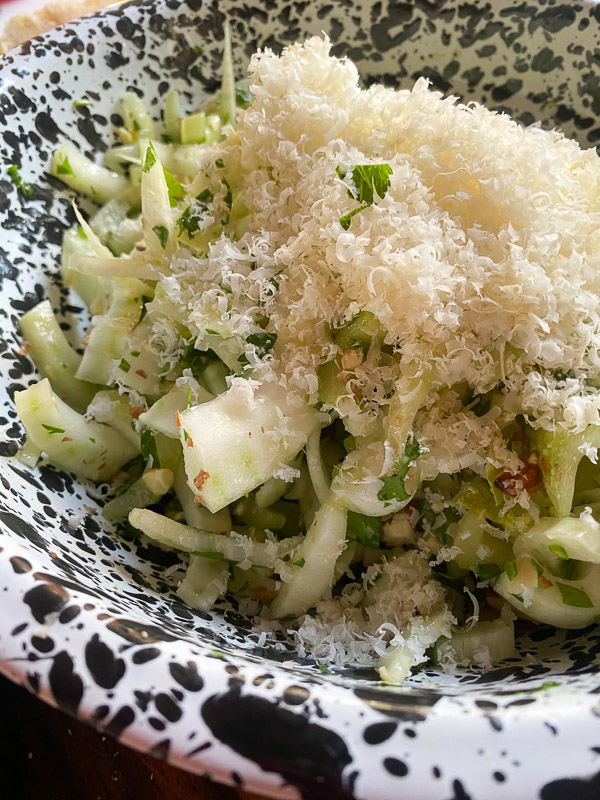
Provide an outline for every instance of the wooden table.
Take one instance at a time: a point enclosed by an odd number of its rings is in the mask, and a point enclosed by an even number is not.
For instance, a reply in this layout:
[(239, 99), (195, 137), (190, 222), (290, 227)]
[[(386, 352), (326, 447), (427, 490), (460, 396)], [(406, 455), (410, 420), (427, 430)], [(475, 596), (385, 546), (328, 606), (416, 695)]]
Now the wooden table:
[(92, 728), (46, 705), (23, 689), (0, 677), (0, 797), (15, 800), (267, 800), (260, 796), (220, 785), (184, 772), (146, 755), (140, 754), (99, 733)]

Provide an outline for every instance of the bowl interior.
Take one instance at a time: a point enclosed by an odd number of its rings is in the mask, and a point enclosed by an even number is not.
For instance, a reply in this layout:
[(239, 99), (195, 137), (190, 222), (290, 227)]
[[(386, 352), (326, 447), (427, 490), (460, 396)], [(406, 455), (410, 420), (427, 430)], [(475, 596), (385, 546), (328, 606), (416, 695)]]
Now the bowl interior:
[[(189, 108), (219, 84), (223, 17), (231, 19), (238, 78), (243, 75), (250, 55), (264, 45), (279, 50), (283, 45), (323, 31), (330, 36), (334, 53), (354, 59), (364, 79), (408, 88), (422, 74), (438, 89), (510, 113), (523, 123), (558, 127), (587, 147), (599, 141), (600, 73), (595, 52), (599, 10), (594, 4), (523, 7), (508, 2), (474, 5), (451, 2), (406, 4), (325, 2), (295, 4), (275, 3), (253, 8), (232, 1), (216, 4), (165, 2), (132, 4), (91, 17), (36, 39), (6, 58), (0, 71), (1, 175), (0, 205), (3, 235), (0, 245), (1, 384), (0, 439), (0, 570), (8, 610), (0, 620), (3, 669), (35, 690), (48, 686), (52, 700), (73, 711), (85, 707), (85, 713), (119, 734), (133, 722), (110, 704), (110, 693), (123, 691), (124, 652), (131, 649), (140, 673), (162, 659), (166, 676), (172, 658), (185, 665), (176, 680), (186, 691), (195, 691), (195, 658), (209, 660), (225, 687), (241, 669), (274, 684), (295, 682), (299, 706), (305, 696), (297, 686), (324, 687), (338, 701), (347, 697), (397, 719), (418, 719), (443, 696), (466, 696), (494, 704), (525, 690), (556, 685), (588, 692), (600, 687), (596, 676), (600, 639), (596, 629), (566, 633), (543, 627), (524, 629), (519, 640), (519, 655), (484, 675), (468, 672), (450, 678), (425, 669), (399, 688), (381, 686), (374, 671), (349, 668), (325, 676), (314, 663), (298, 658), (289, 644), (261, 638), (232, 607), (210, 614), (196, 613), (180, 603), (173, 591), (182, 575), (177, 556), (145, 542), (117, 536), (99, 514), (99, 490), (43, 465), (33, 473), (13, 458), (23, 434), (13, 407), (13, 393), (37, 379), (32, 364), (22, 351), (17, 322), (23, 313), (47, 296), (60, 314), (65, 331), (79, 332), (80, 302), (59, 284), (58, 265), (62, 233), (74, 220), (70, 193), (46, 173), (51, 153), (61, 139), (72, 139), (89, 155), (103, 151), (112, 138), (111, 118), (117, 99), (126, 88), (137, 91), (158, 119), (167, 90), (180, 89)], [(26, 197), (4, 176), (12, 163), (33, 187), (33, 197)], [(159, 748), (161, 734), (149, 715), (135, 735)], [(79, 99), (89, 100), (89, 105), (72, 105)]]

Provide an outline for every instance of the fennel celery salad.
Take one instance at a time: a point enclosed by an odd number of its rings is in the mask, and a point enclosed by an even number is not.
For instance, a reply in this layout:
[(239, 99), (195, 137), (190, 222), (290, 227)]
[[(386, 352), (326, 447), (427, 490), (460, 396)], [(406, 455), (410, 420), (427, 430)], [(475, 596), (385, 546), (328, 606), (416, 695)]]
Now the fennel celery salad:
[(23, 340), (43, 379), (15, 396), (27, 437), (20, 457), (33, 466), (41, 457), (83, 479), (111, 485), (103, 516), (180, 552), (187, 571), (176, 592), (190, 606), (205, 612), (227, 595), (260, 631), (285, 631), (303, 655), (331, 665), (376, 665), (383, 681), (400, 682), (419, 664), (486, 667), (513, 653), (516, 616), (567, 628), (587, 627), (600, 615), (600, 239), (600, 161), (558, 132), (522, 127), (509, 117), (432, 92), (422, 79), (409, 91), (361, 85), (354, 64), (331, 56), (329, 40), (317, 38), (287, 47), (279, 57), (267, 49), (251, 58), (248, 82), (235, 85), (227, 33), (222, 84), (216, 96), (185, 116), (177, 92), (168, 92), (162, 123), (152, 121), (137, 94), (127, 91), (120, 102), (119, 140), (96, 165), (68, 141), (55, 151), (50, 172), (100, 207), (87, 221), (75, 205), (78, 223), (63, 236), (62, 278), (86, 304), (93, 318), (79, 354), (67, 341), (47, 300), (21, 318)]

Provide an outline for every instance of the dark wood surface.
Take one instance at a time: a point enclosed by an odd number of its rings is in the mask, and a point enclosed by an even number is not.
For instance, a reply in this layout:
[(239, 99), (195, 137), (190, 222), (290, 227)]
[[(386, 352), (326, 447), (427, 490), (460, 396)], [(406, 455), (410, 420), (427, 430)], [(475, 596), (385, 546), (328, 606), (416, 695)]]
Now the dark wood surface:
[(89, 726), (50, 707), (4, 678), (0, 678), (0, 797), (14, 800), (267, 800), (260, 796), (220, 785), (177, 769), (152, 757), (140, 754), (99, 733)]

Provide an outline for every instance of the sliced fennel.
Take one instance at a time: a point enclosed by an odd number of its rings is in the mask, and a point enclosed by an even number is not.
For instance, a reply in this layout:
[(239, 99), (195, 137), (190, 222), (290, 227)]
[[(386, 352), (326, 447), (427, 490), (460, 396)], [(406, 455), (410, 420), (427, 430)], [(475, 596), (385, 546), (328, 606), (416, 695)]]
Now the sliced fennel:
[(88, 420), (64, 403), (52, 390), (48, 379), (44, 379), (25, 390), (15, 394), (15, 402), (19, 416), (30, 438), (40, 450), (46, 453), (54, 464), (85, 478), (97, 481), (108, 480), (122, 465), (133, 457), (137, 451), (120, 433), (110, 426)]

